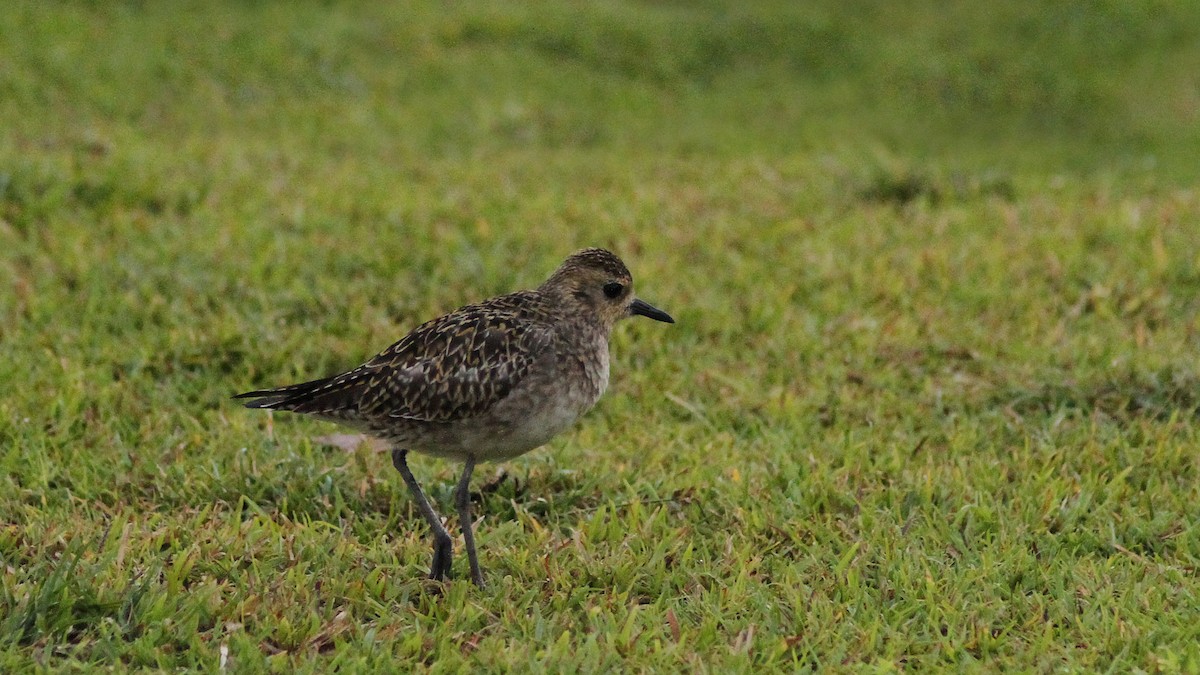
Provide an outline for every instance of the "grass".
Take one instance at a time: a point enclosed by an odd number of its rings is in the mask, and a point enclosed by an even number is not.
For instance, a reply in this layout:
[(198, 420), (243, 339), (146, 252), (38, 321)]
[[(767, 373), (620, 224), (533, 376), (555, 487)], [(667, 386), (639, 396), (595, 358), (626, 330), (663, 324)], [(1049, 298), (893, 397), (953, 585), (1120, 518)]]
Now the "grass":
[[(1200, 20), (1193, 2), (1109, 3), (980, 11), (973, 2), (816, 4), (541, 3), (520, 7), (418, 2), (404, 9), (333, 3), (14, 3), (0, 19), (0, 383), (0, 669), (460, 670), (1091, 670), (1199, 671), (1200, 285), (1200, 197), (1194, 189)], [(353, 367), (422, 320), (471, 300), (538, 283), (571, 249), (610, 245), (631, 263), (640, 294), (677, 317), (674, 327), (634, 321), (617, 331), (611, 392), (577, 429), (527, 457), (479, 472), (480, 549), (491, 587), (427, 583), (428, 534), (385, 455), (321, 446), (327, 424), (240, 410), (231, 393)], [(418, 457), (412, 465), (435, 499), (448, 505), (456, 466)]]

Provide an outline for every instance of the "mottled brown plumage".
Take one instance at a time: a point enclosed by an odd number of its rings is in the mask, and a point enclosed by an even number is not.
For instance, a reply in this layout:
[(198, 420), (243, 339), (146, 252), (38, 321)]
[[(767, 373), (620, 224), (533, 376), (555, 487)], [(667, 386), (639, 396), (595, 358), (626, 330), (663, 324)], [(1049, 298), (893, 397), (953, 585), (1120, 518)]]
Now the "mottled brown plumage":
[(387, 441), (393, 448), (393, 459), (435, 533), (434, 578), (442, 578), (450, 571), (449, 538), (407, 468), (406, 454), (409, 449), (466, 462), (457, 497), (474, 580), (482, 585), (469, 526), (467, 488), (470, 474), (476, 461), (511, 458), (540, 446), (568, 427), (596, 403), (608, 384), (608, 339), (617, 320), (636, 314), (672, 323), (670, 316), (633, 297), (631, 274), (619, 258), (607, 250), (592, 248), (571, 255), (541, 286), (469, 305), (421, 325), (368, 362), (350, 371), (320, 380), (238, 395), (253, 400), (246, 406), (307, 414), (350, 426)]
[(528, 371), (532, 362), (549, 346), (553, 332), (540, 315), (545, 303), (529, 291), (502, 296), (477, 305), (465, 307), (421, 325), (363, 365), (340, 375), (307, 383), (243, 395), (264, 397), (249, 406), (285, 410), (369, 426), (429, 422), (440, 423), (477, 417), (505, 398)]

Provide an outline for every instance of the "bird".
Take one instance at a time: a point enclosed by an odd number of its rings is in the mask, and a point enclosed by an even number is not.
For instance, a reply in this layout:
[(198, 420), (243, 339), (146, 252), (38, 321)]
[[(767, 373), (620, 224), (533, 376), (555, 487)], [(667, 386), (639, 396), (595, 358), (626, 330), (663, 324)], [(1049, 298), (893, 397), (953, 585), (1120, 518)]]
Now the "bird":
[(392, 461), (433, 535), (433, 557), (429, 577), (442, 582), (451, 577), (452, 539), (409, 468), (407, 458), (410, 451), (461, 462), (464, 466), (453, 495), (473, 583), (485, 587), (472, 529), (469, 483), (477, 462), (508, 460), (540, 447), (565, 430), (597, 403), (609, 384), (609, 339), (617, 322), (633, 315), (673, 324), (673, 317), (634, 295), (631, 272), (617, 255), (603, 248), (587, 248), (571, 254), (541, 285), (465, 306), (424, 323), (363, 364), (344, 373), (302, 383), (238, 394), (247, 408), (294, 412), (346, 426), (383, 442), (390, 449)]

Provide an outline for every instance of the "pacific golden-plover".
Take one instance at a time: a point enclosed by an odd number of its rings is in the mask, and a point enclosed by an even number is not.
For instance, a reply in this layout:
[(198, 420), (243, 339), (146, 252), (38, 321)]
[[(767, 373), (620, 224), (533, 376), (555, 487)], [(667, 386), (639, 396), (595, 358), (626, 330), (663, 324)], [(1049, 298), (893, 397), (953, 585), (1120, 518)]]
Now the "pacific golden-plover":
[(609, 339), (615, 323), (634, 314), (673, 324), (670, 315), (633, 296), (631, 272), (613, 252), (591, 247), (571, 255), (541, 286), (469, 305), (425, 323), (364, 364), (345, 373), (300, 384), (239, 394), (236, 398), (253, 399), (245, 407), (297, 412), (348, 426), (388, 443), (392, 459), (433, 533), (433, 559), (430, 578), (441, 580), (451, 575), (452, 540), (406, 464), (409, 449), (466, 463), (455, 491), (455, 501), (474, 583), (484, 586), (474, 543), (468, 484), (477, 461), (510, 459), (543, 445), (590, 409), (605, 391), (609, 378)]

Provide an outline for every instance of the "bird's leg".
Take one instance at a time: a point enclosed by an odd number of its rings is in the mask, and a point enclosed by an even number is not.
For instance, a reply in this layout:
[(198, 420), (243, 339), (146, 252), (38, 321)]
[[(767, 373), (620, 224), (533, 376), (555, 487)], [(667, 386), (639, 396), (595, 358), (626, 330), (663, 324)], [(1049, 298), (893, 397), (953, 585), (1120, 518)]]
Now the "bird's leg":
[(433, 558), (430, 574), (430, 579), (443, 580), (450, 576), (452, 557), (452, 541), (441, 520), (430, 504), (406, 463), (407, 449), (392, 449), (392, 461), (408, 487), (419, 509), (433, 532)]
[(455, 492), (455, 500), (462, 530), (473, 582), (482, 589), (485, 584), (479, 564), (473, 536), (469, 486), (470, 480), (475, 464), (474, 456), (467, 456), (465, 467)]

